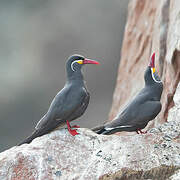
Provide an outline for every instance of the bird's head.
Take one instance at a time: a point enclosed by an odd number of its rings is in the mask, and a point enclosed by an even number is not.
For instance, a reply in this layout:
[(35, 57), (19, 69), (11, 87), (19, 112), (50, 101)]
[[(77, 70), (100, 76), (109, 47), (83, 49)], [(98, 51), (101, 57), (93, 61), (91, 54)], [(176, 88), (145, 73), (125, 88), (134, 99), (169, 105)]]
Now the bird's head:
[(162, 84), (162, 82), (159, 76), (158, 75), (158, 74), (155, 69), (155, 53), (153, 53), (151, 57), (150, 62), (145, 72), (144, 77), (146, 85), (156, 84), (159, 83), (157, 84)]
[(81, 55), (75, 55), (77, 54), (73, 55), (69, 57), (67, 62), (66, 65), (67, 72), (70, 76), (74, 76), (76, 74), (80, 73), (81, 71), (82, 66), (86, 64), (96, 64), (96, 65), (100, 63), (94, 60), (88, 59), (84, 57)]

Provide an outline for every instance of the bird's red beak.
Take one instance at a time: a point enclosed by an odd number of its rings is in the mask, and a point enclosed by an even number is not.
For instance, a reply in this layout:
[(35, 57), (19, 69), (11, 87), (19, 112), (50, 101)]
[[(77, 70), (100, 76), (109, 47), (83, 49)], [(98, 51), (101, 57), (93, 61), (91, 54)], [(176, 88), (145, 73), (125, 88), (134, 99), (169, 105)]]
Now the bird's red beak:
[(151, 68), (155, 68), (155, 53), (153, 53), (151, 57), (149, 65)]
[(89, 59), (84, 59), (83, 62), (83, 64), (95, 64), (99, 65), (100, 63), (97, 61)]

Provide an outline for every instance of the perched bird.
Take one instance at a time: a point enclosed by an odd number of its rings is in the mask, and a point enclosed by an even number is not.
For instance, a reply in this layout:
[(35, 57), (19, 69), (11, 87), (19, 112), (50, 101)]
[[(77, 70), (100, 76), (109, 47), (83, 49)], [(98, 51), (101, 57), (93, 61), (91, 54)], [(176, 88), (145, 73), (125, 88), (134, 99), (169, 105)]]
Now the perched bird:
[(163, 89), (163, 84), (155, 70), (155, 53), (154, 53), (151, 58), (150, 63), (145, 72), (144, 77), (145, 82), (145, 86), (135, 97), (124, 109), (120, 114), (118, 114), (116, 118), (110, 122), (107, 123), (101, 126), (93, 128), (92, 130), (99, 134), (111, 134), (122, 131), (135, 131), (138, 133), (143, 133), (141, 130), (146, 127), (149, 121), (153, 120), (158, 114), (161, 110), (161, 101), (160, 103), (161, 96)]
[[(68, 130), (70, 134), (74, 136), (78, 134), (76, 130), (77, 129), (71, 129), (69, 122), (70, 121), (74, 120), (82, 115), (85, 111), (89, 103), (90, 96), (85, 85), (85, 84), (81, 70), (82, 66), (86, 64), (98, 64), (100, 63), (94, 60), (87, 59), (80, 55), (72, 55), (74, 56), (70, 56), (66, 64), (67, 81), (63, 89), (56, 95), (51, 104), (47, 112), (37, 124), (33, 133), (22, 142), (19, 145), (26, 143), (30, 143), (35, 138), (43, 135), (46, 134), (60, 126), (65, 125), (63, 124), (67, 123)], [(73, 128), (78, 127), (77, 125)]]

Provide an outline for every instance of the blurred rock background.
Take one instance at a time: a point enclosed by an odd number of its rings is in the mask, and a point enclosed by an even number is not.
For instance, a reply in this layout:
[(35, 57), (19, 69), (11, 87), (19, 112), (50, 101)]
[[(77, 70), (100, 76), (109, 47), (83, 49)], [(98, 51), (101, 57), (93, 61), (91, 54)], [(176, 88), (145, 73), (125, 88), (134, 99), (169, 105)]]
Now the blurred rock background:
[(120, 57), (120, 52), (125, 23), (128, 0), (119, 0), (111, 1), (95, 0), (87, 1), (79, 0), (75, 1), (71, 0), (55, 0), (51, 1), (45, 0), (33, 0), (29, 1), (17, 0), (13, 1), (8, 0), (4, 1), (0, 1), (0, 81), (1, 85), (0, 90), (0, 152), (16, 144), (29, 135), (37, 122), (47, 110), (51, 101), (58, 91), (64, 86), (65, 80), (65, 63), (68, 56), (75, 53), (78, 53), (90, 58), (100, 61), (101, 66), (89, 66), (84, 68), (84, 76), (89, 90), (91, 94), (91, 102), (85, 114), (80, 120), (75, 122), (81, 126), (89, 128), (94, 126), (107, 120), (110, 107), (112, 103), (112, 96), (116, 79), (116, 75)]

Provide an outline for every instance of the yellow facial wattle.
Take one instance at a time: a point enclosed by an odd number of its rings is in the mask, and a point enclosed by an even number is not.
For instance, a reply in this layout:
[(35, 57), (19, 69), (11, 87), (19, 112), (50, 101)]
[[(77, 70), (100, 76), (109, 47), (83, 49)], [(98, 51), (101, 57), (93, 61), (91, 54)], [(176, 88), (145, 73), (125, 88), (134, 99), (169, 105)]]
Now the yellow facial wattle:
[(75, 62), (78, 62), (76, 63), (83, 64), (83, 60), (79, 60)]

